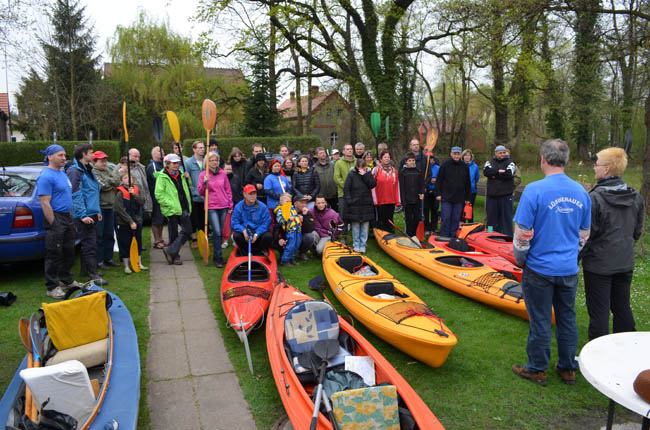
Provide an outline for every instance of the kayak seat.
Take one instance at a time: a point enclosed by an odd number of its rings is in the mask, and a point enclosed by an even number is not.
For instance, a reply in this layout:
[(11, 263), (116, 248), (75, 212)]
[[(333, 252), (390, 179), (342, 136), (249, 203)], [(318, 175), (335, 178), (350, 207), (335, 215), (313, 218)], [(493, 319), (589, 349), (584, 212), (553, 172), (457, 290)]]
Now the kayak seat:
[[(257, 261), (251, 261), (251, 282), (261, 282), (268, 281), (270, 277), (269, 271), (266, 266)], [(248, 282), (248, 262), (246, 262), (239, 264), (232, 270), (228, 276), (228, 282)]]
[(372, 282), (364, 284), (364, 292), (371, 296), (376, 296), (380, 294), (386, 294), (394, 296), (396, 293), (393, 282)]
[(462, 267), (482, 267), (483, 264), (476, 260), (469, 258), (457, 256), (445, 256), (436, 258), (436, 260), (444, 264), (453, 266)]
[(337, 263), (341, 267), (350, 273), (353, 273), (357, 271), (362, 267), (363, 263), (363, 257), (356, 255), (354, 256), (343, 256), (338, 259)]
[[(317, 341), (321, 340), (334, 339), (338, 341), (340, 329), (337, 314), (330, 304), (320, 301), (308, 301), (296, 305), (288, 311), (284, 321), (285, 339), (290, 351), (290, 360), (297, 375), (311, 373), (311, 370), (300, 365), (298, 358), (301, 354), (312, 352)], [(344, 364), (345, 356), (352, 355), (346, 350), (340, 346), (336, 356), (329, 360), (327, 369)]]
[(456, 238), (450, 238), (447, 245), (450, 249), (460, 252), (467, 252), (471, 251), (471, 249), (468, 244), (464, 239)]

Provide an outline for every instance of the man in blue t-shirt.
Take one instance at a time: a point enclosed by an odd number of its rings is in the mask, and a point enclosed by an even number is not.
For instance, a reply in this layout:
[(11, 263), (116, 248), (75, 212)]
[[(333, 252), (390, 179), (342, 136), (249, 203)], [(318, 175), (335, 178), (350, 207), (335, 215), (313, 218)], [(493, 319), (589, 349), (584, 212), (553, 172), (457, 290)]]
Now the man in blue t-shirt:
[(71, 214), (72, 206), (72, 187), (67, 175), (61, 169), (66, 163), (66, 153), (62, 146), (54, 144), (49, 146), (46, 150), (41, 152), (45, 154), (45, 161), (46, 167), (36, 181), (36, 185), (44, 217), (43, 225), (46, 231), (44, 268), (46, 280), (47, 295), (56, 299), (64, 298), (66, 290), (71, 287), (80, 286), (73, 278), (71, 271), (75, 255), (74, 244), (75, 233)]
[(591, 218), (591, 199), (582, 186), (564, 174), (564, 168), (569, 158), (569, 146), (560, 139), (544, 141), (541, 150), (541, 169), (545, 175), (544, 179), (529, 184), (522, 195), (515, 216), (514, 253), (518, 263), (523, 267), (522, 286), (530, 323), (527, 345), (528, 362), (525, 366), (513, 365), (513, 372), (518, 376), (546, 386), (546, 369), (550, 360), (553, 310), (555, 310), (556, 334), (558, 349), (558, 361), (555, 368), (562, 380), (569, 385), (575, 384), (575, 370), (579, 367), (575, 358), (578, 341), (578, 333), (576, 320), (575, 301), (578, 279), (578, 252), (589, 237)]

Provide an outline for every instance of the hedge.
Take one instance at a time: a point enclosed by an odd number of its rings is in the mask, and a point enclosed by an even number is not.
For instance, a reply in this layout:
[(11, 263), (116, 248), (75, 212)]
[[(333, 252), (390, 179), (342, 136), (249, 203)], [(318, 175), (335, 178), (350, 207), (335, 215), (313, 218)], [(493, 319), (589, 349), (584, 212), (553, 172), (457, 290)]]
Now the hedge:
[[(279, 136), (277, 137), (238, 137), (218, 138), (216, 139), (219, 145), (219, 150), (224, 158), (228, 157), (233, 147), (238, 147), (248, 159), (252, 153), (252, 147), (254, 143), (261, 143), (267, 152), (278, 153), (281, 145), (286, 144), (291, 148), (299, 150), (304, 154), (311, 148), (315, 148), (321, 146), (321, 140), (319, 136)], [(192, 148), (192, 143), (198, 140), (205, 142), (206, 135), (201, 138), (187, 139), (183, 140), (183, 153), (188, 156), (193, 155)]]
[[(25, 141), (21, 142), (0, 142), (0, 161), (6, 166), (10, 166), (19, 165), (27, 163), (43, 161), (45, 157), (38, 151), (45, 149), (54, 142), (51, 141)], [(99, 140), (93, 142), (94, 150), (101, 150), (107, 154), (111, 162), (119, 163), (120, 145), (120, 141)], [(72, 159), (74, 147), (78, 144), (83, 143), (87, 143), (87, 141), (57, 141), (58, 144), (64, 147), (68, 159)]]

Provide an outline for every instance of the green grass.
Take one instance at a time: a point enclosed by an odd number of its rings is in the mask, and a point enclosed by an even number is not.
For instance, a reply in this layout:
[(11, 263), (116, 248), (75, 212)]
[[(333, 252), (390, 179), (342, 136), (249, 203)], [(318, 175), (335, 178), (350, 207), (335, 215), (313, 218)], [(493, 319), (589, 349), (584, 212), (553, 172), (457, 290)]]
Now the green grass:
[[(399, 264), (382, 251), (373, 240), (369, 240), (367, 255), (414, 291), (438, 314), (458, 337), (459, 341), (442, 367), (435, 369), (422, 364), (394, 348), (371, 333), (358, 322), (355, 326), (391, 363), (406, 379), (436, 415), (447, 429), (558, 429), (597, 428), (605, 424), (608, 400), (578, 374), (577, 385), (571, 387), (564, 384), (550, 371), (548, 387), (540, 387), (516, 377), (510, 369), (514, 363), (525, 364), (528, 322), (500, 312), (447, 290)], [(226, 327), (219, 297), (220, 282), (224, 270), (203, 265), (196, 251), (200, 275), (204, 279), (209, 298), (241, 386), (259, 429), (268, 429), (284, 412), (271, 372), (266, 351), (264, 326), (253, 332), (249, 338), (256, 376), (249, 373), (243, 347), (232, 329)], [(650, 263), (639, 256), (633, 282), (632, 307), (637, 323), (637, 330), (650, 330), (650, 310), (647, 305), (650, 294)], [(289, 283), (315, 298), (320, 296), (308, 288), (309, 279), (323, 273), (320, 260), (314, 259), (295, 267), (280, 269)], [(586, 343), (588, 321), (583, 284), (581, 278), (576, 302), (580, 348)], [(484, 219), (484, 199), (478, 196), (475, 208), (475, 220)], [(617, 420), (638, 420), (637, 416), (619, 407), (616, 413)], [(348, 314), (328, 289), (327, 296), (341, 314)], [(551, 363), (557, 361), (557, 347), (553, 339)], [(398, 224), (404, 224), (400, 216), (396, 216)], [(647, 247), (649, 241), (647, 234), (643, 239)]]
[[(46, 288), (44, 284), (43, 261), (8, 265), (0, 267), (1, 275), (0, 291), (11, 291), (19, 297), (10, 308), (0, 308), (0, 391), (4, 392), (25, 354), (25, 350), (18, 332), (18, 320), (22, 317), (29, 318), (32, 313), (37, 311), (42, 302), (55, 302), (46, 295)], [(148, 324), (150, 290), (149, 289), (149, 272), (127, 275), (119, 268), (104, 271), (104, 278), (109, 282), (108, 289), (122, 299), (131, 313), (138, 338), (142, 376), (138, 429), (149, 428), (150, 418), (147, 403), (145, 366), (148, 340), (150, 336)], [(144, 228), (143, 237), (146, 247), (150, 246), (150, 228)], [(78, 257), (72, 270), (76, 276), (79, 272), (79, 262)], [(144, 252), (143, 263), (148, 266), (148, 252)], [(81, 282), (80, 277), (75, 278)]]

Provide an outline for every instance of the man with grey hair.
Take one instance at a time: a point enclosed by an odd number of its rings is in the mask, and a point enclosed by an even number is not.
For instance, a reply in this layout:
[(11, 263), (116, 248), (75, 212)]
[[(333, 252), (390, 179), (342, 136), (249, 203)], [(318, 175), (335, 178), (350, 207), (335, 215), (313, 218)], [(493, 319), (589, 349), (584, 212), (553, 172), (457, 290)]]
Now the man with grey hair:
[(513, 235), (512, 221), (514, 182), (516, 167), (515, 163), (510, 159), (508, 149), (502, 145), (498, 145), (495, 149), (495, 154), (492, 160), (487, 160), (484, 166), (484, 174), (487, 178), (486, 207), (487, 222), (488, 226), (493, 226), (494, 230), (509, 236)]
[(358, 142), (355, 144), (354, 151), (354, 155), (356, 159), (361, 159), (364, 157), (365, 151), (365, 146), (362, 142)]
[[(148, 183), (146, 171), (146, 167), (140, 163), (140, 152), (135, 148), (131, 148), (129, 151), (129, 156), (131, 163), (131, 174), (135, 180), (135, 183), (138, 184), (140, 189), (148, 189)], [(147, 213), (147, 218), (150, 218), (153, 207), (152, 196), (148, 193), (142, 193), (145, 198), (144, 212)]]
[(541, 150), (541, 168), (546, 178), (527, 185), (521, 197), (515, 217), (514, 252), (517, 263), (523, 267), (522, 288), (530, 323), (527, 345), (528, 362), (525, 366), (515, 365), (511, 368), (516, 375), (542, 385), (546, 385), (546, 369), (550, 361), (553, 309), (555, 313), (558, 360), (555, 369), (564, 383), (571, 385), (575, 384), (575, 374), (578, 364), (575, 359), (578, 343), (578, 333), (576, 320), (575, 301), (578, 279), (578, 253), (589, 236), (591, 221), (591, 199), (582, 186), (563, 173), (569, 158), (569, 146), (559, 138), (543, 142)]

